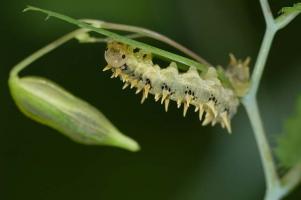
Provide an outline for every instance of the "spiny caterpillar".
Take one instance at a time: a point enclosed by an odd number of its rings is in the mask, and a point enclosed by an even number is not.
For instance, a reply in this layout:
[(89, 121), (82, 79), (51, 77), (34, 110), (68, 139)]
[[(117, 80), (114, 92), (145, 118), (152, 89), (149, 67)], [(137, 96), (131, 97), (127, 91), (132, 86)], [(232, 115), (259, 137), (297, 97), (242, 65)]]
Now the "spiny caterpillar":
[[(137, 48), (115, 41), (110, 41), (105, 52), (105, 59), (108, 64), (102, 71), (111, 70), (113, 73), (111, 78), (118, 77), (125, 83), (123, 89), (128, 87), (133, 88), (137, 88), (136, 93), (143, 92), (141, 103), (143, 103), (148, 96), (149, 93), (154, 95), (155, 101), (161, 100), (161, 104), (165, 103), (165, 109), (167, 112), (170, 100), (176, 101), (178, 109), (184, 103), (184, 110), (183, 112), (184, 118), (190, 105), (195, 106), (195, 112), (199, 111), (199, 118), (203, 125), (220, 123), (223, 128), (226, 128), (230, 134), (231, 130), (230, 120), (236, 112), (239, 104), (239, 99), (234, 90), (224, 87), (218, 77), (215, 67), (209, 67), (206, 73), (199, 74), (195, 66), (190, 66), (189, 70), (183, 74), (178, 71), (176, 63), (173, 62), (166, 68), (161, 69), (158, 65), (153, 63), (151, 54)], [(237, 61), (232, 56), (232, 64)]]

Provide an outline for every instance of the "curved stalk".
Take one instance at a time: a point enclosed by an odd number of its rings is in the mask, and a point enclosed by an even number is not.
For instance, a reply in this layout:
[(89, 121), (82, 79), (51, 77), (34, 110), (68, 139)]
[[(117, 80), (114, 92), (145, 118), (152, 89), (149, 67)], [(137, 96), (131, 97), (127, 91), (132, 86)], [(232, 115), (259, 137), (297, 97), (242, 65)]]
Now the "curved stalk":
[(134, 26), (122, 24), (106, 22), (104, 21), (92, 19), (82, 19), (81, 21), (92, 24), (98, 28), (100, 28), (112, 30), (117, 30), (136, 33), (142, 36), (148, 37), (165, 43), (179, 50), (197, 61), (206, 65), (212, 66), (210, 63), (191, 50), (175, 41), (168, 37), (164, 35), (159, 33), (145, 28)]
[(118, 34), (102, 28), (98, 28), (85, 22), (78, 20), (75, 19), (65, 15), (51, 11), (42, 9), (36, 7), (28, 6), (24, 11), (24, 12), (29, 11), (38, 11), (47, 14), (47, 18), (52, 17), (54, 17), (75, 25), (81, 28), (83, 28), (100, 34), (110, 38), (117, 41), (146, 50), (155, 55), (158, 55), (174, 61), (183, 64), (184, 66), (178, 65), (183, 68), (181, 69), (187, 70), (188, 66), (194, 66), (201, 72), (206, 72), (208, 69), (208, 65), (203, 64), (191, 59), (172, 53), (153, 46), (122, 36)]
[(278, 199), (270, 196), (274, 196), (275, 191), (278, 191), (280, 187), (280, 183), (278, 175), (276, 170), (276, 166), (273, 159), (272, 152), (265, 133), (258, 107), (257, 102), (255, 98), (250, 98), (250, 99), (243, 101), (243, 105), (244, 105), (251, 123), (252, 127), (259, 151), (263, 167), (266, 183), (267, 186), (266, 191), (266, 195), (265, 200), (274, 200)]
[[(75, 38), (81, 43), (105, 43), (109, 41), (109, 38), (105, 37), (97, 37), (89, 36), (88, 38), (84, 37), (85, 38), (77, 37)], [(133, 33), (133, 34), (124, 35), (128, 38), (133, 39), (135, 39), (145, 37), (145, 36)]]
[(23, 60), (14, 67), (13, 70), (11, 70), (10, 76), (16, 76), (21, 71), (29, 65), (38, 59), (55, 49), (65, 43), (74, 38), (78, 35), (83, 33), (87, 31), (88, 30), (82, 29), (78, 29), (67, 34), (58, 39), (44, 47), (40, 49), (28, 57)]
[(301, 163), (300, 163), (295, 166), (282, 178), (283, 192), (283, 196), (284, 196), (290, 192), (300, 183), (301, 177)]
[(260, 2), (264, 16), (266, 24), (266, 29), (262, 44), (255, 64), (254, 70), (252, 74), (251, 81), (252, 84), (248, 93), (242, 100), (244, 106), (247, 112), (255, 137), (259, 151), (262, 163), (265, 176), (266, 184), (266, 189), (265, 200), (278, 200), (287, 195), (299, 182), (301, 178), (301, 165), (295, 167), (281, 180), (278, 175), (275, 163), (273, 159), (271, 148), (268, 142), (260, 115), (257, 103), (256, 97), (258, 89), (262, 76), (271, 46), (274, 38), (277, 31), (281, 29), (287, 25), (296, 17), (296, 14), (288, 15), (283, 15), (279, 17), (275, 20), (272, 14), (267, 0), (260, 0)]

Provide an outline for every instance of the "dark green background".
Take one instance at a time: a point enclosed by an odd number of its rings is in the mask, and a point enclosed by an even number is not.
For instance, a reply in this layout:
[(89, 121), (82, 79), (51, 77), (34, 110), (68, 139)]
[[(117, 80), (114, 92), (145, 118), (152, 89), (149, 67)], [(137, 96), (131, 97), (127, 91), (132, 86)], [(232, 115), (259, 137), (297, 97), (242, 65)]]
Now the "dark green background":
[[(1, 52), (0, 61), (0, 117), (1, 121), (0, 142), (0, 200), (55, 200), (78, 199), (124, 200), (247, 200), (262, 199), (264, 191), (264, 180), (258, 152), (252, 132), (244, 110), (241, 106), (238, 113), (233, 120), (233, 135), (229, 135), (219, 127), (202, 127), (194, 113), (190, 110), (186, 118), (182, 118), (182, 111), (177, 110), (173, 103), (169, 112), (165, 113), (163, 107), (149, 99), (144, 105), (140, 105), (140, 98), (130, 90), (122, 91), (120, 81), (109, 79), (109, 75), (101, 72), (99, 68), (105, 64), (103, 56), (104, 44), (80, 45), (74, 41), (70, 42), (37, 62), (26, 70), (26, 74), (45, 76), (60, 84), (75, 94), (95, 105), (122, 131), (139, 142), (143, 149), (137, 153), (131, 153), (123, 150), (107, 147), (91, 147), (74, 143), (57, 132), (34, 122), (23, 116), (16, 108), (9, 94), (7, 84), (8, 74), (13, 65), (22, 59), (63, 34), (76, 27), (54, 19), (44, 21), (45, 16), (37, 13), (22, 13), (21, 10), (28, 4), (64, 13), (79, 18), (93, 18), (146, 27), (167, 35), (194, 50), (214, 64), (227, 64), (229, 51), (242, 58), (249, 56), (255, 59), (264, 31), (264, 22), (258, 2), (253, 0), (230, 0), (226, 1), (212, 0), (151, 0), (87, 0), (83, 1), (67, 0), (7, 0), (0, 3), (1, 10), (0, 43)], [(301, 54), (301, 16), (276, 36), (260, 89), (259, 102), (269, 139), (274, 146), (277, 133), (281, 133), (281, 124), (293, 111), (295, 99), (300, 92)], [(274, 14), (283, 6), (291, 5), (293, 1), (271, 1)], [(299, 187), (287, 200), (300, 199), (301, 191)], [(163, 44), (151, 43), (165, 48)]]

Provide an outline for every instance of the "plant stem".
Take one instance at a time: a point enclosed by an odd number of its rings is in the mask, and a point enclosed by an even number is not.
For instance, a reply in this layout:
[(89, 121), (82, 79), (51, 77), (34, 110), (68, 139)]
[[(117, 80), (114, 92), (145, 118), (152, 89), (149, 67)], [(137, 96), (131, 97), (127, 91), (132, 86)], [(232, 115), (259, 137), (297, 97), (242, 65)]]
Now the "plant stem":
[(265, 133), (261, 117), (259, 111), (256, 98), (259, 86), (273, 40), (277, 31), (281, 29), (287, 25), (296, 17), (296, 14), (288, 15), (279, 17), (275, 20), (272, 14), (267, 0), (260, 0), (260, 2), (263, 12), (266, 24), (266, 30), (264, 36), (255, 65), (254, 70), (252, 74), (251, 81), (251, 85), (250, 89), (248, 93), (242, 100), (244, 106), (247, 112), (247, 114), (251, 123), (259, 151), (262, 163), (265, 176), (266, 184), (266, 189), (265, 200), (279, 200), (290, 192), (297, 184), (301, 178), (301, 165), (294, 167), (281, 181), (278, 175), (275, 163), (273, 159), (272, 152)]
[(270, 6), (268, 2), (268, 0), (259, 0), (260, 2), (261, 8), (263, 12), (264, 18), (267, 26), (268, 26), (273, 23), (274, 23), (274, 18), (270, 8)]
[[(77, 38), (79, 42), (84, 44), (85, 43), (105, 43), (110, 41), (110, 39), (106, 37), (100, 37), (88, 36), (90, 37), (78, 38), (77, 36), (76, 40)], [(145, 37), (145, 36), (138, 34), (133, 33), (133, 34), (124, 35), (126, 36), (126, 37), (131, 39), (135, 39), (143, 37)]]
[(191, 50), (175, 41), (168, 37), (159, 33), (145, 28), (134, 26), (122, 24), (106, 22), (104, 21), (92, 19), (82, 19), (81, 21), (89, 23), (96, 26), (96, 27), (106, 29), (113, 30), (117, 30), (130, 32), (137, 33), (140, 35), (152, 38), (165, 43), (179, 50), (197, 61), (206, 65), (212, 66), (211, 64), (197, 54)]
[(278, 17), (275, 21), (278, 27), (278, 30), (283, 28), (289, 24), (299, 13), (293, 13), (289, 15), (282, 15)]
[(183, 69), (187, 70), (188, 66), (193, 66), (197, 68), (200, 72), (205, 72), (208, 70), (208, 66), (191, 59), (172, 53), (153, 46), (125, 37), (107, 30), (106, 29), (98, 28), (85, 22), (78, 20), (75, 19), (65, 15), (51, 11), (42, 9), (35, 7), (29, 6), (23, 11), (36, 11), (44, 13), (48, 15), (48, 17), (54, 17), (75, 25), (81, 28), (83, 28), (103, 35), (112, 39), (138, 48), (143, 49), (155, 55), (158, 55), (169, 59), (182, 64), (185, 66), (178, 65)]
[(274, 21), (267, 0), (260, 0), (261, 6), (264, 14), (265, 20), (267, 25), (266, 30), (257, 59), (252, 76), (251, 81), (251, 86), (249, 92), (243, 99), (243, 105), (244, 105), (251, 123), (254, 133), (263, 166), (267, 188), (266, 193), (266, 198), (272, 192), (274, 188), (279, 186), (279, 179), (277, 174), (275, 165), (273, 159), (271, 150), (266, 137), (259, 111), (256, 98), (257, 92), (267, 59), (276, 31), (274, 27)]
[(11, 71), (10, 76), (17, 76), (19, 72), (35, 61), (48, 53), (53, 50), (70, 40), (76, 37), (76, 36), (85, 32), (87, 32), (87, 30), (83, 29), (78, 29), (65, 35), (51, 43), (44, 47), (40, 49), (28, 57), (23, 60), (14, 67)]
[(300, 182), (301, 176), (301, 163), (300, 163), (295, 166), (282, 178), (283, 192), (283, 196), (284, 196), (294, 189)]
[(252, 126), (257, 144), (260, 154), (261, 159), (263, 166), (265, 178), (267, 186), (266, 192), (266, 196), (270, 196), (271, 193), (274, 193), (275, 188), (279, 188), (280, 184), (275, 165), (273, 159), (272, 153), (266, 137), (262, 122), (262, 120), (260, 116), (258, 107), (257, 102), (255, 98), (251, 98), (246, 101), (243, 102), (249, 118)]
[(274, 38), (276, 31), (273, 29), (267, 28), (264, 36), (260, 50), (258, 55), (252, 75), (251, 82), (252, 84), (249, 91), (249, 97), (247, 97), (245, 98), (255, 97), (257, 93), (261, 78), (262, 78), (262, 76), (269, 52), (271, 48), (272, 42)]

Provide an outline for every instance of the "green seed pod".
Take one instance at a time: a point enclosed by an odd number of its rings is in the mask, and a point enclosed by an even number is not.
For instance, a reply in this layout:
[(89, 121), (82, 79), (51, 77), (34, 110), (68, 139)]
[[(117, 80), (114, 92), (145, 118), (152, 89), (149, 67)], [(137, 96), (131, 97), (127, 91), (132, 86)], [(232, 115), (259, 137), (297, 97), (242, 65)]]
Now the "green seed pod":
[(28, 77), (20, 78), (16, 76), (11, 76), (9, 80), (9, 85), (12, 96), (20, 110), (28, 117), (38, 122), (53, 128), (59, 131), (73, 140), (80, 143), (91, 145), (108, 145), (123, 148), (132, 151), (139, 151), (139, 145), (132, 139), (124, 135), (97, 109), (86, 102), (74, 96), (56, 84), (46, 79), (38, 77)]

